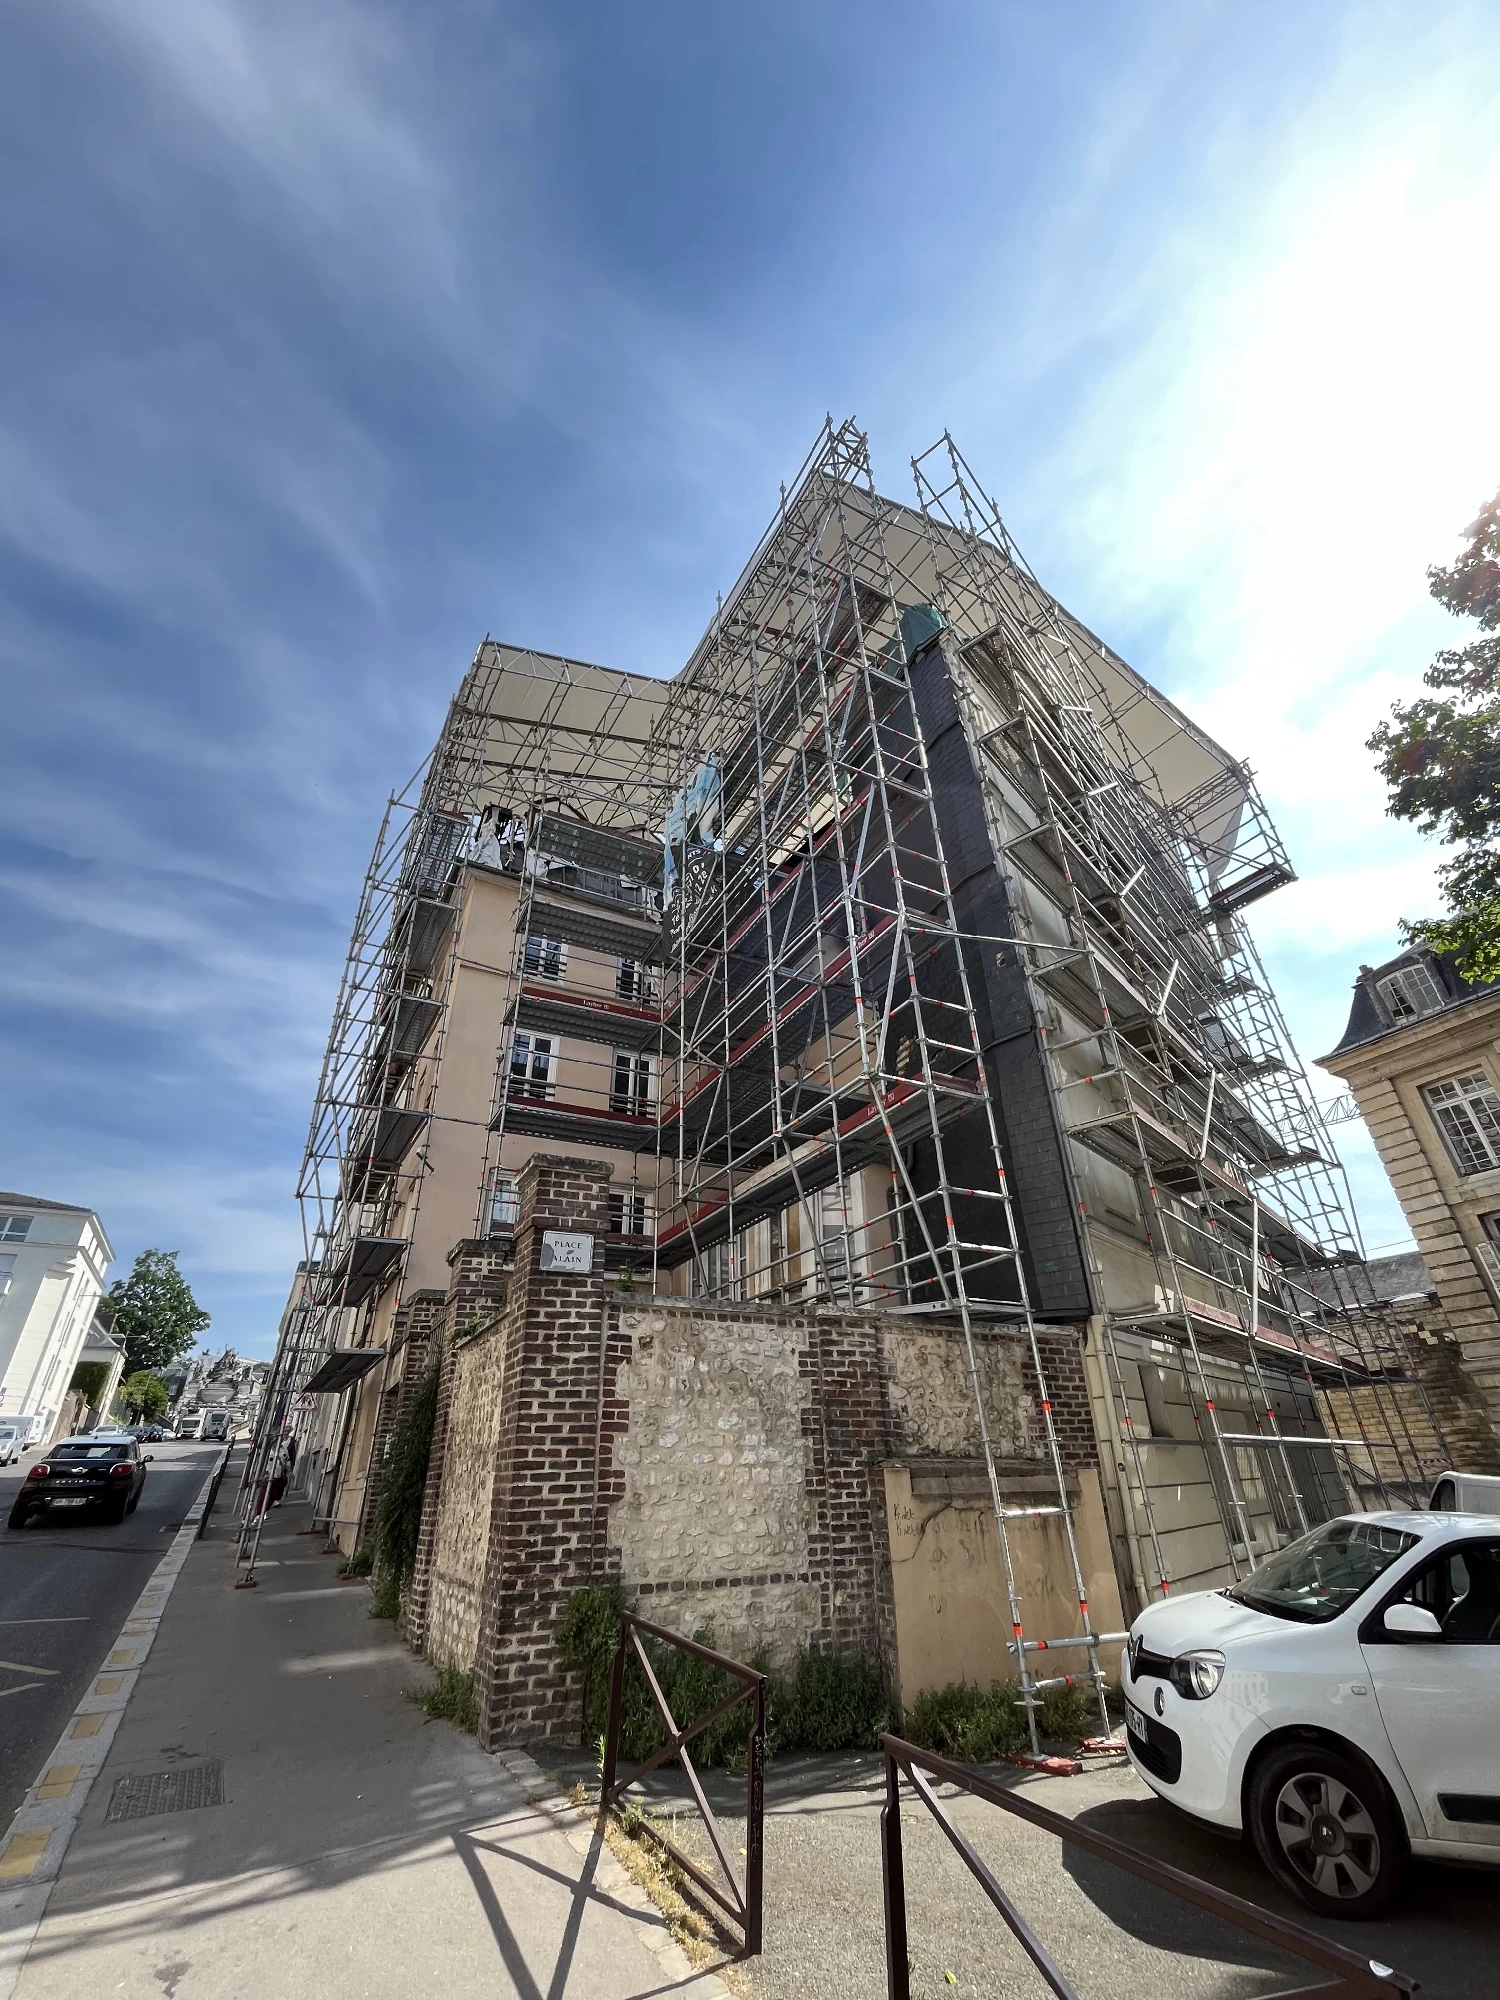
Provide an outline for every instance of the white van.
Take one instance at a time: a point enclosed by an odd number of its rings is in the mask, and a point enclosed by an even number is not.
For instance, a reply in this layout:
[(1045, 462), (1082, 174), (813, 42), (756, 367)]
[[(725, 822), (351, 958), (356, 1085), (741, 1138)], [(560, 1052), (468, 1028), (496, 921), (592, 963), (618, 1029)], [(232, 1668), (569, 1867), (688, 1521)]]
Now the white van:
[(1500, 1476), (1469, 1474), (1451, 1471), (1443, 1474), (1435, 1485), (1429, 1505), (1429, 1511), (1475, 1515), (1500, 1515)]
[(179, 1419), (176, 1426), (176, 1436), (180, 1439), (197, 1439), (201, 1434), (204, 1412), (195, 1410)]
[(203, 1416), (201, 1431), (202, 1438), (207, 1441), (228, 1441), (231, 1437), (233, 1426), (230, 1412), (223, 1409), (210, 1409)]

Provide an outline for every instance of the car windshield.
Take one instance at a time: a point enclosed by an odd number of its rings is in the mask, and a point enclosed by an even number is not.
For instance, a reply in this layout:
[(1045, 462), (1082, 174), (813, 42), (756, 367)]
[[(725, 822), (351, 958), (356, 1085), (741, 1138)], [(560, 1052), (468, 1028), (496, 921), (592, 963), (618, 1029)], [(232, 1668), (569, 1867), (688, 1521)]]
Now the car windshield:
[(56, 1447), (48, 1454), (49, 1458), (74, 1461), (80, 1460), (101, 1461), (128, 1458), (130, 1446), (104, 1443), (90, 1444), (64, 1444)]
[(1420, 1539), (1416, 1534), (1364, 1520), (1336, 1520), (1289, 1545), (1225, 1593), (1229, 1598), (1272, 1615), (1304, 1623), (1322, 1623), (1334, 1620)]

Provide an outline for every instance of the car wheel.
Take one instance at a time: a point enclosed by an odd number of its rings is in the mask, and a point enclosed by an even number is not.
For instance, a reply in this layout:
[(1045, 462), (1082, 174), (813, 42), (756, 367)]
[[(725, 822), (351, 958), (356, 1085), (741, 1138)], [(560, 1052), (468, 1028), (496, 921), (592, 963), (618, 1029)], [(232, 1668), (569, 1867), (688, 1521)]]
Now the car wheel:
[(1361, 1919), (1383, 1915), (1394, 1899), (1405, 1857), (1405, 1840), (1382, 1781), (1372, 1770), (1334, 1748), (1314, 1741), (1289, 1743), (1272, 1752), (1257, 1769), (1250, 1788), (1248, 1822), (1255, 1848), (1266, 1868), (1310, 1908), (1324, 1915)]
[(31, 1510), (22, 1508), (19, 1504), (12, 1506), (8, 1518), (8, 1527), (13, 1530), (24, 1529), (31, 1517)]
[(122, 1499), (104, 1503), (104, 1518), (107, 1524), (122, 1524), (128, 1510), (128, 1502)]

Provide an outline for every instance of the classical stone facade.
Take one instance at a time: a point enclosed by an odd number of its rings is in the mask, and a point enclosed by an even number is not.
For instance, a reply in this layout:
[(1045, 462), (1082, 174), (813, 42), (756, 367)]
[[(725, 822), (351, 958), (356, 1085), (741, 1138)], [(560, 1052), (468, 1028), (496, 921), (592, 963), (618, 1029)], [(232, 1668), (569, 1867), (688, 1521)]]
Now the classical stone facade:
[[(1361, 968), (1346, 1034), (1322, 1065), (1348, 1082), (1430, 1273), (1442, 1314), (1441, 1339), (1457, 1347), (1452, 1360), (1461, 1371), (1448, 1385), (1460, 1402), (1478, 1400), (1484, 1423), (1452, 1414), (1453, 1438), (1470, 1440), (1482, 1457), (1491, 1451), (1485, 1435), (1500, 1427), (1500, 1028), (1500, 988), (1470, 986), (1459, 976), (1451, 956), (1416, 948), (1378, 968)], [(1492, 1462), (1462, 1467), (1473, 1471), (1497, 1469)]]

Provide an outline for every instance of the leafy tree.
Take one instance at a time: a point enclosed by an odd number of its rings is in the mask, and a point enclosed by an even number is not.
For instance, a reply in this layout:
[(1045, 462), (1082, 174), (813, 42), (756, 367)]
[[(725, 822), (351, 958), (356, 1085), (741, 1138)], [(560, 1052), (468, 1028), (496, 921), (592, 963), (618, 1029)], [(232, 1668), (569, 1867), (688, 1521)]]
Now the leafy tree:
[(165, 1368), (194, 1345), (195, 1337), (210, 1325), (210, 1315), (199, 1307), (177, 1265), (178, 1253), (147, 1249), (137, 1255), (130, 1276), (111, 1285), (107, 1300), (115, 1310), (112, 1333), (124, 1346), (126, 1375)]
[(1406, 939), (1459, 954), (1459, 969), (1471, 980), (1500, 979), (1500, 725), (1500, 496), (1498, 492), (1466, 532), (1466, 547), (1452, 566), (1428, 570), (1430, 593), (1452, 613), (1476, 620), (1480, 635), (1464, 646), (1440, 650), (1423, 679), (1436, 695), (1397, 706), (1368, 741), (1389, 788), (1388, 812), (1460, 851), (1438, 871), (1448, 915), (1401, 923)]
[(135, 1422), (153, 1422), (167, 1410), (170, 1399), (170, 1392), (166, 1383), (159, 1377), (142, 1369), (128, 1376), (121, 1385), (120, 1396), (128, 1414)]

